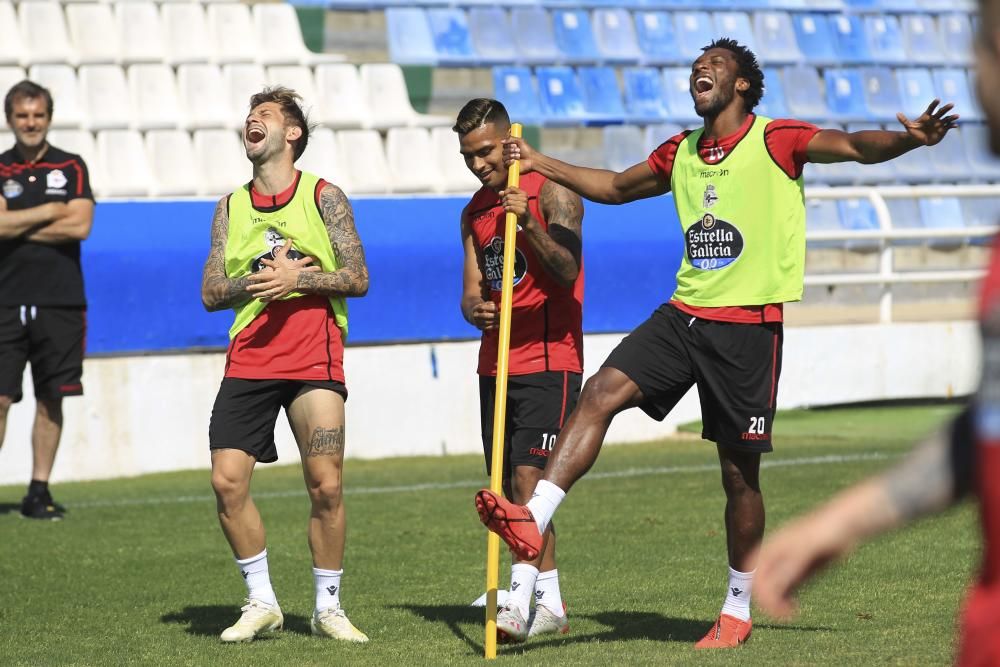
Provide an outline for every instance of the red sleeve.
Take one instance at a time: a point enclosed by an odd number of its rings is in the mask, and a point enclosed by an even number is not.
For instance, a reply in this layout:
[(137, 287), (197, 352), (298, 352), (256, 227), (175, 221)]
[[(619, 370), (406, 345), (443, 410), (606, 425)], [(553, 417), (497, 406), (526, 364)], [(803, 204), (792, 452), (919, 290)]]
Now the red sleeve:
[(315, 187), (314, 192), (314, 199), (318, 210), (320, 211), (321, 215), (323, 211), (321, 201), (321, 195), (323, 190), (328, 183), (323, 178), (319, 178)]
[(648, 158), (647, 162), (653, 173), (659, 176), (669, 183), (673, 164), (677, 149), (679, 145), (691, 131), (685, 131), (672, 137), (653, 151)]
[(764, 136), (767, 149), (773, 161), (792, 179), (797, 179), (801, 176), (804, 165), (808, 162), (807, 151), (808, 144), (815, 134), (821, 130), (818, 126), (803, 121), (787, 119), (770, 121), (765, 129)]

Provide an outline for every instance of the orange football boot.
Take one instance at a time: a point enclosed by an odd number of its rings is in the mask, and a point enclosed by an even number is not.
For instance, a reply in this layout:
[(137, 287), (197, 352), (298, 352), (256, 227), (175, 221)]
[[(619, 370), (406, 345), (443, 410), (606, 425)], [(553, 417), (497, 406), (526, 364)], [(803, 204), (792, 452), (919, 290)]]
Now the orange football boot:
[(481, 521), (487, 528), (501, 537), (519, 559), (529, 561), (537, 559), (543, 545), (543, 538), (531, 513), (526, 507), (515, 504), (487, 489), (483, 489), (476, 494), (475, 502)]
[(749, 640), (752, 630), (752, 619), (743, 621), (727, 614), (721, 614), (717, 621), (703, 638), (695, 644), (695, 649), (728, 648), (735, 648), (741, 646)]

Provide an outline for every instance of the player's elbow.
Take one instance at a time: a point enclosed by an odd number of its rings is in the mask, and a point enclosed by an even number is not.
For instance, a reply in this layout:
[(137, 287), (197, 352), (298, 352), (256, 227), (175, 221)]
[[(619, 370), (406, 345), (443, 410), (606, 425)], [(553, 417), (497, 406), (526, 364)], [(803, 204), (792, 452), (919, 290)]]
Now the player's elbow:
[(575, 264), (565, 268), (555, 276), (556, 281), (562, 288), (571, 288), (579, 275), (579, 269)]
[(370, 283), (368, 273), (364, 271), (355, 282), (354, 289), (351, 296), (358, 297), (363, 297), (367, 295)]

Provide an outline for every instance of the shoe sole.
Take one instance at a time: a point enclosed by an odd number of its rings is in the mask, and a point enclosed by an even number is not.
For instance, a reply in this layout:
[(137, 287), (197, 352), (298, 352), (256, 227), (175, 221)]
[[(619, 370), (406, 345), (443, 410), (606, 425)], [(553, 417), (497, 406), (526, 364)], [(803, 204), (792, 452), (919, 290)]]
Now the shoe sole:
[(509, 528), (509, 522), (525, 522), (527, 519), (510, 519), (503, 508), (499, 505), (489, 491), (483, 490), (477, 493), (475, 499), (475, 505), (481, 521), (488, 529), (500, 536), (521, 560), (533, 561), (538, 557), (539, 551), (516, 536)]
[(19, 513), (20, 518), (25, 519), (37, 521), (49, 521), (54, 522), (63, 520), (64, 517), (60, 516), (47, 516), (39, 517), (24, 515), (23, 513)]
[(752, 629), (742, 640), (738, 641), (735, 646), (726, 644), (710, 645), (701, 646), (695, 645), (695, 650), (718, 649), (733, 649), (742, 647), (750, 640), (752, 633)]
[(283, 630), (283, 622), (275, 626), (263, 629), (259, 631), (247, 638), (232, 640), (225, 640), (220, 637), (220, 641), (223, 643), (228, 643), (232, 644), (237, 643), (250, 643), (256, 638), (266, 633), (277, 632)]

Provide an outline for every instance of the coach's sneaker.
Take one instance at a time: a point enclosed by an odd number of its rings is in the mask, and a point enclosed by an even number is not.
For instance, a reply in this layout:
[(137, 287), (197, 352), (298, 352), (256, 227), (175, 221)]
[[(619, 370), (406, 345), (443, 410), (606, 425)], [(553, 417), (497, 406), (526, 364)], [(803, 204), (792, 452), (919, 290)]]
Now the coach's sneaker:
[(529, 618), (529, 624), (528, 637), (532, 637), (544, 634), (565, 634), (569, 632), (569, 625), (566, 610), (566, 605), (563, 603), (563, 615), (558, 616), (545, 606), (536, 604), (533, 614)]
[(350, 622), (341, 608), (330, 608), (320, 611), (314, 611), (311, 622), (311, 630), (313, 635), (351, 642), (364, 643), (369, 641), (369, 637), (359, 630)]
[(528, 636), (528, 625), (523, 616), (519, 608), (513, 604), (507, 604), (500, 608), (497, 613), (496, 622), (497, 638), (500, 643), (517, 643), (524, 642)]
[(694, 645), (696, 649), (724, 648), (737, 648), (749, 640), (752, 630), (752, 619), (743, 621), (727, 614), (721, 614), (717, 621), (706, 635)]
[(487, 528), (500, 536), (520, 560), (531, 561), (537, 558), (543, 545), (543, 536), (539, 531), (532, 513), (525, 507), (511, 502), (487, 489), (483, 489), (476, 494), (475, 502), (481, 521)]
[(54, 502), (50, 494), (46, 492), (39, 495), (27, 495), (23, 498), (20, 511), (23, 517), (34, 519), (58, 521), (64, 518), (64, 508), (60, 505)]
[(250, 642), (260, 634), (281, 629), (283, 625), (283, 615), (277, 603), (270, 605), (256, 599), (249, 599), (246, 605), (241, 608), (242, 615), (234, 625), (224, 630), (220, 636), (221, 642)]

